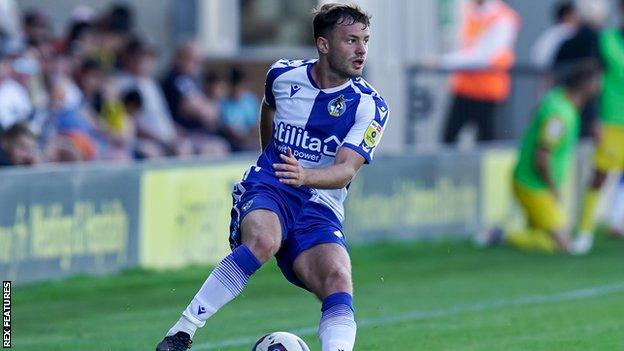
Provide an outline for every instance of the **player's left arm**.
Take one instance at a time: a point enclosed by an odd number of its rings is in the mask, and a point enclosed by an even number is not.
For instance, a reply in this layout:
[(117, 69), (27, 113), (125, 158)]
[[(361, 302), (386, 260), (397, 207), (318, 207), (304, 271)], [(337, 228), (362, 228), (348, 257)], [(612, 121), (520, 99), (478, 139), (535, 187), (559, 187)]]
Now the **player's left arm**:
[(557, 199), (560, 199), (560, 191), (555, 184), (551, 168), (551, 160), (554, 150), (560, 145), (566, 134), (566, 127), (562, 118), (556, 115), (552, 115), (547, 118), (541, 128), (538, 142), (539, 144), (535, 151), (534, 158), (534, 166), (539, 176), (540, 176), (551, 192)]
[(389, 113), (388, 107), (382, 98), (376, 95), (367, 98), (360, 105), (356, 114), (356, 120), (337, 152), (333, 165), (323, 168), (307, 169), (302, 167), (289, 149), (285, 155), (281, 155), (282, 163), (274, 165), (276, 175), (282, 183), (294, 186), (307, 186), (319, 189), (339, 189), (345, 187), (355, 176), (363, 164), (371, 162), (374, 151), (381, 138)]
[(328, 167), (322, 168), (303, 168), (294, 156), (289, 148), (286, 154), (280, 154), (283, 163), (273, 165), (276, 175), (282, 183), (297, 187), (302, 186), (306, 186), (319, 189), (340, 189), (345, 187), (354, 177), (365, 162), (365, 158), (351, 148), (342, 147), (337, 152), (334, 164)]

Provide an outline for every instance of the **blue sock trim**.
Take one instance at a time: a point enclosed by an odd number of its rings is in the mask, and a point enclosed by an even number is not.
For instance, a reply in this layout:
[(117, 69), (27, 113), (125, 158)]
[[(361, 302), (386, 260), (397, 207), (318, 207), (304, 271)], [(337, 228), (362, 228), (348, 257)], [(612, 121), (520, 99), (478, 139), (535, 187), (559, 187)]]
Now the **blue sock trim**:
[(353, 303), (353, 299), (350, 293), (343, 292), (338, 292), (340, 293), (335, 293), (325, 298), (322, 303), (322, 307), (321, 311), (324, 312), (337, 305), (345, 305), (349, 307), (354, 312)]
[(243, 270), (243, 272), (249, 276), (253, 275), (261, 266), (260, 262), (246, 245), (243, 244), (238, 247), (232, 251), (231, 256), (236, 264)]

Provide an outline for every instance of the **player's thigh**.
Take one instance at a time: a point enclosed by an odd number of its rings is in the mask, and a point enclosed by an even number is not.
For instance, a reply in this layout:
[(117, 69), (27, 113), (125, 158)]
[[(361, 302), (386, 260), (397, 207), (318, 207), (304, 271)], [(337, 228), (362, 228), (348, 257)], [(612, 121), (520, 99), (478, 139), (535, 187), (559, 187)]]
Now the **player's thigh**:
[(605, 125), (603, 128), (603, 133), (598, 143), (595, 154), (595, 165), (596, 169), (604, 173), (608, 173), (612, 171), (622, 171), (624, 168), (624, 127)]
[(245, 215), (241, 223), (241, 240), (243, 244), (247, 245), (260, 261), (265, 262), (277, 253), (280, 247), (282, 236), (282, 228), (279, 217), (275, 212), (267, 209), (255, 209)]
[(565, 228), (565, 213), (561, 206), (557, 201), (554, 196), (547, 191), (541, 190), (536, 190), (528, 189), (516, 183), (514, 186), (514, 193), (518, 201), (522, 207), (527, 217), (527, 221), (531, 227), (551, 232), (558, 232)]
[(351, 263), (349, 255), (346, 249), (341, 245), (337, 243), (327, 243), (317, 245), (301, 253), (294, 262), (293, 266), (294, 270), (298, 277), (305, 285), (309, 289), (321, 300), (334, 293), (341, 292), (353, 293), (351, 273)]

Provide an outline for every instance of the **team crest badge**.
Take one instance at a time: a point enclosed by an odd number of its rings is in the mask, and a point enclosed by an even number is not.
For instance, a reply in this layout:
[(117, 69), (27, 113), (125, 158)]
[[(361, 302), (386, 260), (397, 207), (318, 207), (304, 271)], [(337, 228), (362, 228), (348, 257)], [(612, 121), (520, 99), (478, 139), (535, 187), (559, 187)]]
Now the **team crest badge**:
[(352, 100), (349, 100), (345, 99), (344, 95), (341, 95), (336, 98), (332, 99), (329, 103), (327, 107), (329, 114), (334, 117), (340, 117), (346, 110), (346, 106), (347, 108), (346, 102)]

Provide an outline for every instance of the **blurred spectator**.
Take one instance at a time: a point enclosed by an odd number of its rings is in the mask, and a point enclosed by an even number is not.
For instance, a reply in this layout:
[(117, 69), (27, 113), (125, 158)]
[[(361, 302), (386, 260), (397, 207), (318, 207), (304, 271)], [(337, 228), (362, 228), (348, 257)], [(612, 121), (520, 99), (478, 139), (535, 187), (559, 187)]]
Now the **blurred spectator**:
[(247, 89), (244, 73), (237, 69), (232, 69), (230, 76), (230, 91), (229, 96), (221, 103), (221, 117), (223, 124), (223, 129), (233, 151), (258, 150), (260, 146), (259, 142), (258, 119), (260, 106), (257, 97)]
[[(134, 157), (139, 159), (146, 158), (153, 158), (162, 156), (162, 151), (159, 145), (155, 144), (150, 139), (141, 139), (137, 132), (139, 132), (137, 126), (140, 120), (143, 108), (143, 100), (138, 90), (128, 90), (122, 97), (122, 101), (123, 107), (126, 113), (126, 126), (123, 131), (124, 136), (126, 140), (131, 146)], [(143, 140), (150, 145), (154, 145), (153, 149), (144, 152), (145, 147), (141, 147), (142, 140)]]
[(579, 25), (579, 16), (572, 1), (565, 0), (558, 3), (554, 9), (554, 24), (543, 32), (538, 38), (533, 46), (531, 53), (531, 58), (534, 65), (540, 68), (549, 68), (553, 65), (555, 57), (563, 43), (574, 35)]
[(80, 104), (68, 104), (65, 96), (67, 92), (68, 85), (66, 77), (59, 77), (51, 82), (51, 118), (53, 122), (54, 140), (60, 144), (59, 139), (67, 142), (68, 147), (73, 147), (76, 159), (69, 159), (65, 161), (83, 161), (94, 160), (100, 157), (97, 142), (97, 128), (96, 121), (88, 115), (80, 108)]
[(175, 52), (171, 70), (163, 82), (163, 90), (174, 119), (178, 125), (184, 129), (186, 135), (190, 137), (195, 151), (200, 154), (221, 156), (229, 153), (229, 146), (227, 142), (217, 135), (219, 124), (218, 106), (212, 101), (208, 99), (201, 89), (198, 81), (201, 59), (198, 46), (193, 42), (189, 42), (180, 46)]
[[(562, 44), (555, 57), (554, 67), (556, 77), (562, 77), (568, 75), (571, 67), (579, 60), (588, 59), (600, 60), (598, 44), (598, 33), (604, 25), (608, 14), (608, 4), (603, 0), (581, 0), (577, 2), (578, 6), (578, 10), (581, 20), (580, 26), (576, 33)], [(581, 113), (581, 137), (590, 137), (594, 132), (596, 119), (598, 114), (597, 99), (593, 98), (587, 102)]]
[(99, 38), (97, 30), (93, 22), (92, 16), (88, 14), (87, 7), (82, 10), (76, 12), (79, 13), (73, 16), (67, 30), (65, 41), (65, 52), (77, 58), (97, 57), (98, 53), (98, 42)]
[(477, 140), (482, 141), (494, 140), (495, 134), (495, 117), (497, 107), (508, 97), (510, 90), (510, 77), (507, 71), (514, 62), (514, 46), (520, 26), (520, 19), (514, 10), (501, 0), (470, 0), (464, 9), (460, 37), (460, 47), (458, 51), (443, 55), (438, 61), (429, 64), (446, 70), (460, 71), (453, 74), (451, 80), (453, 97), (443, 134), (444, 143), (454, 143), (463, 127), (469, 122), (477, 126)]
[(28, 92), (20, 83), (13, 79), (14, 72), (13, 69), (14, 61), (9, 52), (0, 52), (0, 130), (9, 128), (16, 123), (28, 120), (32, 112), (32, 106)]
[(566, 64), (571, 65), (577, 60), (590, 58), (593, 59), (599, 59), (598, 48), (598, 33), (604, 25), (606, 19), (608, 14), (608, 4), (602, 0), (582, 0), (578, 2), (578, 10), (581, 20), (580, 26), (574, 35), (563, 43), (560, 48), (555, 57), (555, 64), (558, 65)]
[(128, 42), (121, 59), (122, 72), (117, 77), (120, 90), (124, 93), (134, 90), (138, 91), (142, 102), (142, 109), (139, 117), (136, 122), (139, 136), (143, 143), (150, 142), (158, 152), (151, 152), (146, 156), (150, 157), (178, 155), (187, 155), (192, 153), (191, 146), (176, 129), (160, 86), (152, 75), (155, 65), (156, 51), (137, 38), (133, 38)]
[(101, 61), (106, 72), (114, 72), (117, 62), (117, 56), (127, 45), (132, 33), (134, 24), (134, 14), (131, 8), (123, 4), (119, 4), (112, 7), (100, 20), (100, 49), (98, 55), (99, 60)]
[(35, 134), (30, 130), (26, 124), (18, 123), (12, 126), (0, 135), (0, 166), (27, 165), (35, 164), (40, 162), (40, 154), (38, 148), (37, 140)]
[(227, 96), (229, 92), (229, 88), (228, 83), (222, 76), (213, 71), (207, 71), (203, 78), (203, 87), (206, 97), (210, 100), (212, 104), (216, 106), (218, 110), (217, 114), (220, 115), (220, 107), (221, 103)]
[(3, 18), (0, 22), (0, 36), (3, 42), (2, 45), (18, 45), (22, 39), (22, 27), (21, 18), (16, 0), (4, 0), (0, 2), (0, 18)]
[(75, 80), (82, 93), (84, 102), (95, 111), (101, 112), (103, 101), (102, 93), (101, 89), (102, 89), (105, 77), (105, 73), (100, 63), (93, 59), (87, 59), (82, 62), (76, 74)]
[(25, 12), (23, 18), (23, 29), (26, 45), (29, 47), (35, 48), (40, 51), (45, 55), (52, 54), (53, 50), (50, 21), (46, 13), (38, 9), (32, 9)]

